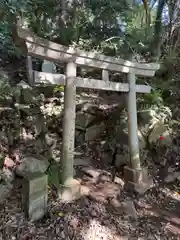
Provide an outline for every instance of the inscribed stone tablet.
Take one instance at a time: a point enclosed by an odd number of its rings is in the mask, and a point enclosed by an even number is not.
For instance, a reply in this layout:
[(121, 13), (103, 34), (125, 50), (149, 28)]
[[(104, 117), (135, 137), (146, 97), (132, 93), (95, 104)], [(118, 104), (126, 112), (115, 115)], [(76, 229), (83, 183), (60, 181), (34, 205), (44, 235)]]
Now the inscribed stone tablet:
[(52, 73), (56, 73), (57, 71), (56, 70), (56, 66), (53, 62), (46, 60), (45, 59), (42, 65), (42, 72)]
[(23, 209), (27, 218), (30, 220), (35, 221), (40, 219), (45, 215), (47, 208), (47, 196), (48, 192), (47, 190), (48, 182), (48, 178), (46, 174), (38, 173), (34, 174), (32, 174), (25, 177), (23, 181), (23, 190), (22, 195), (23, 205)]

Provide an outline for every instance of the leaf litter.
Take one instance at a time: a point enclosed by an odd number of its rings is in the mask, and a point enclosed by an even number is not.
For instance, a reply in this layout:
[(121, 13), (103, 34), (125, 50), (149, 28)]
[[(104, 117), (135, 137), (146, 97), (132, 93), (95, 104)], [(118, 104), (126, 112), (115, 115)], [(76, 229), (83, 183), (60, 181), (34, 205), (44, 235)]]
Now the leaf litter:
[[(15, 187), (11, 195), (6, 200), (5, 204), (1, 206), (0, 217), (0, 239), (7, 240), (13, 239), (24, 240), (63, 239), (80, 239), (84, 240), (95, 239), (113, 240), (130, 239), (180, 239), (180, 210), (180, 196), (177, 189), (175, 190), (165, 186), (161, 187), (157, 184), (142, 197), (131, 197), (119, 184), (110, 182), (105, 178), (98, 182), (91, 181), (86, 176), (84, 184), (90, 188), (90, 192), (89, 196), (84, 197), (71, 203), (63, 203), (52, 196), (51, 191), (49, 191), (49, 200), (47, 213), (42, 220), (35, 222), (31, 222), (26, 220), (21, 209), (21, 194), (20, 189)], [(101, 197), (96, 194), (99, 190)], [(111, 187), (111, 192), (107, 191)]]

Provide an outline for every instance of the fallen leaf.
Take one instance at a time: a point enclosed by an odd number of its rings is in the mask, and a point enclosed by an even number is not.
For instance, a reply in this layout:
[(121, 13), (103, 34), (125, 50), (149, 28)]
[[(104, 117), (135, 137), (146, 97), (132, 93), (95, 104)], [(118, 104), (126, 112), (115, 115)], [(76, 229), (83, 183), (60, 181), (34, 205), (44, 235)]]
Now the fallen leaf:
[(66, 216), (65, 215), (65, 213), (64, 212), (60, 212), (56, 214), (59, 216), (62, 217)]

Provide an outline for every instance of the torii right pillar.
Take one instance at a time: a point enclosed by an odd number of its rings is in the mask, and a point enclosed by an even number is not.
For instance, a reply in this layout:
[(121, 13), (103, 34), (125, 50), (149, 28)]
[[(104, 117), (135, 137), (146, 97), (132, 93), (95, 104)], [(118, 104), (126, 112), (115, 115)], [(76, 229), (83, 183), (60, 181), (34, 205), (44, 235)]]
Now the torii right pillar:
[(136, 78), (134, 73), (128, 73), (128, 76), (129, 90), (127, 102), (128, 112), (128, 125), (129, 147), (129, 157), (130, 157), (128, 166), (125, 167), (124, 171), (124, 175), (127, 189), (137, 193), (142, 194), (152, 186), (152, 180), (148, 175), (148, 173), (147, 168), (142, 168), (141, 166), (139, 150), (138, 132), (137, 117), (136, 95)]

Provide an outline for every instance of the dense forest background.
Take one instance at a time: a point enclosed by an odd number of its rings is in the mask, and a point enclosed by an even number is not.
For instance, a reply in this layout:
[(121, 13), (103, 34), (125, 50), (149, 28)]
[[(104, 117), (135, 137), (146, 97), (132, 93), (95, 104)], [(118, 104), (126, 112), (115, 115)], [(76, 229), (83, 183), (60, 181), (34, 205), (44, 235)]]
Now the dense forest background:
[(39, 1), (2, 1), (1, 5), (0, 16), (1, 21), (0, 28), (0, 51), (3, 58), (12, 62), (10, 59), (20, 57), (22, 53), (16, 41), (15, 46), (16, 32), (14, 28), (17, 21), (17, 16), (22, 16), (26, 26), (39, 36), (66, 45), (73, 45), (86, 50), (96, 50), (105, 54), (141, 62), (140, 61), (146, 62), (157, 61), (161, 63), (161, 69), (152, 83), (159, 87), (169, 89), (169, 85), (177, 90), (176, 86), (178, 82), (179, 38), (178, 34), (180, 13), (179, 12), (179, 1), (168, 0), (150, 1), (135, 1), (131, 0), (127, 1), (108, 1), (110, 0), (100, 1), (93, 0), (85, 1)]

